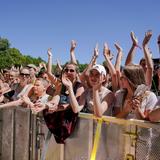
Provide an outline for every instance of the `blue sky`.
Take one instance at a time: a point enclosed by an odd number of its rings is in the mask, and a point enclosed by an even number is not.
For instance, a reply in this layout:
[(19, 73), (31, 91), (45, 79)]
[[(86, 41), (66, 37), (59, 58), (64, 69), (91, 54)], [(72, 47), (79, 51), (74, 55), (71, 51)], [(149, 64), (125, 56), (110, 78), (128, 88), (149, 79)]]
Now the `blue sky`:
[[(42, 59), (47, 60), (47, 48), (52, 48), (53, 56), (53, 63), (58, 58), (63, 63), (69, 60), (70, 41), (73, 39), (77, 40), (76, 56), (80, 63), (89, 63), (93, 50), (97, 42), (99, 44), (100, 54), (98, 59), (98, 63), (104, 62), (104, 58), (102, 52), (104, 42), (108, 43), (110, 48), (116, 57), (116, 50), (113, 43), (117, 42), (122, 46), (124, 53), (122, 65), (124, 62), (127, 54), (131, 46), (130, 32), (134, 31), (139, 40), (139, 44), (141, 45), (145, 32), (149, 29), (153, 30), (153, 35), (149, 45), (155, 58), (159, 58), (160, 56), (157, 44), (157, 37), (160, 33), (160, 0), (91, 0), (26, 0), (0, 0), (0, 36), (9, 39), (11, 46), (19, 49), (21, 53), (30, 55), (34, 57), (40, 56)], [(143, 54), (142, 50), (137, 49), (136, 55), (133, 62), (138, 63)]]

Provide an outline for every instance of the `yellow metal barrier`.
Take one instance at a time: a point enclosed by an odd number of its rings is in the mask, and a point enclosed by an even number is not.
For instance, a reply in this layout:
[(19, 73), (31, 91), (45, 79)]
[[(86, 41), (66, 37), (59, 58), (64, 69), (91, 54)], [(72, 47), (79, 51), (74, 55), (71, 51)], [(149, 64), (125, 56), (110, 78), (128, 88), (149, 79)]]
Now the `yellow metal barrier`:
[(89, 160), (95, 160), (98, 147), (99, 143), (100, 136), (102, 124), (102, 119), (100, 119), (99, 118), (98, 123), (96, 130), (96, 134), (95, 135), (93, 149), (91, 155), (91, 159)]
[[(131, 125), (133, 125), (145, 128), (152, 128), (157, 130), (160, 131), (160, 126), (156, 124), (160, 124), (158, 123), (151, 123), (147, 121), (141, 120), (131, 119), (129, 120), (121, 119), (109, 116), (104, 116), (100, 118), (95, 116), (91, 114), (84, 113), (80, 113), (79, 116), (80, 118), (93, 119), (98, 121), (97, 127), (96, 129), (96, 133), (94, 139), (94, 143), (93, 148), (91, 153), (91, 157), (90, 160), (94, 160), (96, 159), (96, 155), (98, 147), (98, 145), (100, 137), (102, 122), (113, 123), (126, 126)], [(131, 155), (127, 155), (126, 159), (128, 160), (132, 160), (133, 158), (133, 156)]]
[(81, 113), (80, 112), (79, 117), (84, 118), (90, 119), (101, 120), (104, 122), (108, 122), (117, 124), (126, 125), (134, 125), (145, 128), (152, 128), (156, 129), (160, 131), (160, 126), (156, 124), (160, 124), (160, 122), (152, 123), (148, 121), (133, 119), (131, 119), (127, 120), (114, 117), (108, 116), (102, 116), (102, 118), (97, 117), (91, 114), (85, 113)]

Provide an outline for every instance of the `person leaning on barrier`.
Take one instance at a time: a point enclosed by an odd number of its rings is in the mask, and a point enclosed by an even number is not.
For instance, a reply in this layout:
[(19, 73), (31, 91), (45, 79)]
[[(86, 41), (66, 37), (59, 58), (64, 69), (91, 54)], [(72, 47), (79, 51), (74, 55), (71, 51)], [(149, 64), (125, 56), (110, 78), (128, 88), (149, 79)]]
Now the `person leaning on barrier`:
[(153, 92), (149, 91), (148, 87), (146, 86), (144, 72), (141, 66), (137, 65), (128, 65), (126, 66), (125, 66), (122, 72), (121, 79), (122, 90), (117, 91), (116, 96), (116, 101), (115, 105), (116, 117), (121, 118), (129, 118), (142, 119), (146, 119), (150, 111), (153, 110), (153, 107), (157, 101), (157, 97), (156, 96)]
[[(113, 102), (114, 98), (114, 94), (109, 90), (105, 87), (103, 86), (103, 82), (105, 82), (106, 72), (105, 68), (101, 65), (100, 64), (96, 64), (90, 69), (89, 73), (89, 77), (88, 77), (91, 88), (87, 88), (84, 93), (80, 96), (79, 102), (75, 101), (74, 95), (72, 98), (71, 96), (71, 102), (74, 103), (75, 107), (75, 111), (78, 112), (82, 110), (82, 112), (86, 112), (95, 114), (96, 116), (101, 117), (104, 113), (110, 107)], [(66, 82), (67, 84), (67, 81)]]
[(6, 93), (8, 93), (11, 89), (8, 84), (9, 83), (3, 82), (0, 78), (0, 103), (4, 103), (5, 101), (5, 97)]
[[(49, 82), (45, 79), (41, 78), (37, 78), (30, 91), (28, 94), (29, 95), (25, 95), (21, 96), (21, 99), (24, 104), (28, 106), (26, 107), (29, 108), (33, 111), (31, 112), (37, 114), (37, 108), (39, 108), (39, 110), (44, 110), (46, 108), (46, 104), (51, 98), (46, 92)], [(39, 105), (41, 105), (40, 109), (39, 106)]]
[[(116, 92), (116, 101), (114, 109), (116, 117), (120, 118), (133, 119), (137, 119), (144, 120), (148, 119), (148, 115), (153, 109), (157, 101), (157, 97), (156, 96), (153, 92), (149, 91), (148, 86), (145, 85), (145, 79), (144, 72), (141, 66), (137, 65), (126, 65), (122, 71), (121, 80), (122, 89)], [(141, 160), (142, 156), (145, 159), (149, 159), (146, 157), (149, 157), (153, 154), (151, 153), (153, 129), (149, 128), (151, 129), (146, 128), (142, 128), (138, 127), (137, 130), (136, 152), (136, 160)]]
[(159, 99), (155, 106), (154, 110), (149, 113), (149, 120), (152, 122), (156, 122), (160, 121), (160, 99)]
[(35, 112), (39, 112), (43, 110), (44, 110), (43, 113), (44, 119), (48, 128), (50, 131), (54, 136), (57, 143), (65, 143), (66, 138), (70, 136), (74, 129), (78, 119), (78, 110), (76, 110), (76, 105), (77, 101), (81, 95), (84, 91), (84, 89), (82, 85), (77, 79), (78, 70), (77, 65), (71, 63), (67, 63), (64, 67), (62, 71), (62, 74), (61, 79), (56, 78), (53, 74), (51, 75), (50, 73), (49, 77), (51, 81), (51, 82), (55, 84), (55, 94), (52, 99), (52, 100), (47, 103), (43, 109), (43, 105), (39, 104), (36, 105), (36, 109)]
[(7, 91), (4, 95), (6, 99), (7, 97), (7, 99), (12, 102), (8, 102), (0, 105), (0, 108), (7, 108), (18, 106), (22, 104), (22, 102), (21, 98), (23, 95), (27, 95), (31, 88), (32, 88), (32, 84), (30, 84), (30, 77), (29, 70), (25, 68), (22, 68), (20, 71), (19, 79), (19, 83), (15, 83), (13, 87), (12, 85), (12, 90), (8, 92)]

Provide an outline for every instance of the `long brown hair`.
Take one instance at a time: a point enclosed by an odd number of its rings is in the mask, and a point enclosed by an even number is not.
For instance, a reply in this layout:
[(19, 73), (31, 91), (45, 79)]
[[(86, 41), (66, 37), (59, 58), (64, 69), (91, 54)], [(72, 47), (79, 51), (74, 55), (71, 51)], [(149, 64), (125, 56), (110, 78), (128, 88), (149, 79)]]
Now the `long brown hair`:
[[(140, 65), (130, 64), (128, 65), (123, 68), (123, 72), (127, 79), (130, 85), (133, 90), (136, 90), (137, 86), (142, 84), (146, 84), (145, 79), (145, 74), (143, 69)], [(122, 90), (124, 91), (123, 101), (122, 101), (124, 105), (125, 96), (126, 97), (127, 95), (127, 89)]]
[(136, 89), (138, 85), (145, 84), (146, 84), (145, 79), (145, 74), (143, 68), (139, 65), (130, 64), (130, 65), (125, 66), (123, 70), (124, 75), (126, 76), (129, 82), (129, 83), (131, 86), (132, 87), (135, 89)]

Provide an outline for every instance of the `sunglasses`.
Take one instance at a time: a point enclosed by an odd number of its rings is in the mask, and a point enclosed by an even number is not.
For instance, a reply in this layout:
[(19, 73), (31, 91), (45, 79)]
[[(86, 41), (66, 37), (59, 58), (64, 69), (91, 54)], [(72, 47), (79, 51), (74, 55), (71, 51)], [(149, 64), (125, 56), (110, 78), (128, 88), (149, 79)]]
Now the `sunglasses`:
[(66, 69), (68, 68), (64, 69), (64, 72), (68, 73), (68, 72), (72, 73), (76, 71), (73, 69)]
[(29, 74), (21, 73), (19, 74), (22, 76), (31, 76)]

